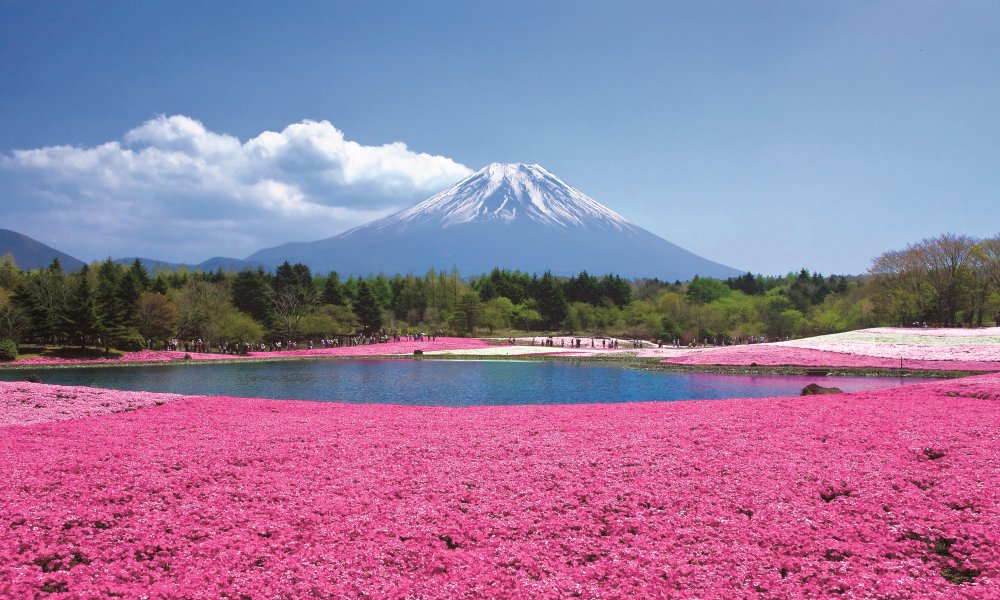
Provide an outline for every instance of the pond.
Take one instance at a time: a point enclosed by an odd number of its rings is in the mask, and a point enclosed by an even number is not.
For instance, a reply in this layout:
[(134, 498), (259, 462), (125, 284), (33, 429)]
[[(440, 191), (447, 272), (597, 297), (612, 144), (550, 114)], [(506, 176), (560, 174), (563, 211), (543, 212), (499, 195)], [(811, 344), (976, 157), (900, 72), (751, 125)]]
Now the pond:
[[(192, 363), (157, 366), (46, 369), (35, 372), (44, 383), (189, 394), (364, 403), (452, 406), (535, 404), (604, 403), (798, 395), (809, 382), (850, 391), (881, 388), (925, 381), (921, 379), (819, 376), (729, 375), (638, 370), (612, 364), (550, 361), (483, 361), (379, 359), (375, 360), (319, 360), (214, 364)], [(0, 380), (24, 380), (30, 372), (0, 370)]]

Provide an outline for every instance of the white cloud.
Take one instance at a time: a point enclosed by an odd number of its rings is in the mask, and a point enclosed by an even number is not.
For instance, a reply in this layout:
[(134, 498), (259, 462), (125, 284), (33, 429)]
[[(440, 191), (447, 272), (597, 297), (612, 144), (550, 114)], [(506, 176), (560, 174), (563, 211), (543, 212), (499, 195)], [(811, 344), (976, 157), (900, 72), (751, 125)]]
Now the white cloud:
[(6, 206), (0, 227), (18, 230), (85, 259), (139, 254), (162, 259), (196, 262), (213, 255), (245, 256), (268, 245), (324, 238), (422, 199), (471, 174), (468, 168), (446, 157), (414, 152), (401, 142), (370, 147), (348, 139), (328, 121), (304, 121), (290, 125), (280, 132), (266, 131), (247, 141), (206, 129), (202, 123), (182, 115), (157, 117), (126, 133), (123, 139), (89, 147), (56, 146), (16, 151), (0, 157), (0, 189)]

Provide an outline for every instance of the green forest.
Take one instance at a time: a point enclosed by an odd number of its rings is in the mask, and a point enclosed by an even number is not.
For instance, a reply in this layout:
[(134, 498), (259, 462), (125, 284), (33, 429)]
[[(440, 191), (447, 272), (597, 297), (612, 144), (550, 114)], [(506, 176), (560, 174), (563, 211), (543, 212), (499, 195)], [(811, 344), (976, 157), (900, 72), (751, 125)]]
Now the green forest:
[(355, 338), (373, 339), (419, 333), (508, 337), (556, 332), (584, 336), (615, 336), (684, 344), (718, 344), (769, 341), (885, 325), (992, 326), (1000, 307), (1000, 236), (984, 239), (946, 234), (877, 256), (866, 274), (854, 276), (824, 275), (803, 269), (783, 276), (746, 275), (725, 280), (695, 277), (692, 281), (626, 280), (615, 275), (581, 273), (568, 278), (498, 269), (465, 279), (455, 271), (340, 278), (337, 273), (314, 273), (305, 265), (284, 263), (273, 272), (262, 270), (200, 272), (183, 269), (148, 272), (139, 261), (122, 265), (109, 259), (66, 274), (57, 260), (45, 269), (22, 271), (9, 254), (0, 260), (0, 339), (22, 344), (128, 349), (161, 348), (170, 340), (202, 340), (209, 346)]

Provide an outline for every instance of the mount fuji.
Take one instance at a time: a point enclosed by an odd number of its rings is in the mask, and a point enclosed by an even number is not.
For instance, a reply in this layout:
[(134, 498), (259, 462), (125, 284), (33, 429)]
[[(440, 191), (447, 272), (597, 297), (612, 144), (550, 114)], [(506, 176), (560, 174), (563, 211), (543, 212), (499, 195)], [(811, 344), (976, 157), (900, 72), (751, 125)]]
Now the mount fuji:
[(285, 261), (305, 263), (318, 272), (336, 271), (341, 274), (406, 273), (422, 274), (428, 270), (457, 268), (462, 275), (484, 274), (496, 267), (540, 273), (548, 270), (557, 275), (572, 275), (584, 270), (594, 274), (614, 273), (629, 278), (655, 277), (667, 281), (691, 279), (695, 275), (724, 278), (739, 275), (739, 271), (698, 256), (642, 228), (570, 186), (539, 165), (494, 163), (417, 205), (323, 240), (306, 243), (290, 243), (259, 251), (245, 260), (272, 267)]

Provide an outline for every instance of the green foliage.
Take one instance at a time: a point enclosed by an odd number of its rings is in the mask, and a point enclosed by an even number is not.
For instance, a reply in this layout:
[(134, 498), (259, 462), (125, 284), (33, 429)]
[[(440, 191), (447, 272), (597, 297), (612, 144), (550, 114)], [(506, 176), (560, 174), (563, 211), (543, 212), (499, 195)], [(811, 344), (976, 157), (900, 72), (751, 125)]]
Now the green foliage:
[(270, 302), (270, 313), (273, 317), (273, 331), (287, 340), (295, 340), (299, 335), (298, 325), (303, 316), (310, 312), (319, 302), (320, 296), (315, 286), (310, 270), (306, 265), (298, 263), (291, 265), (286, 260), (277, 270), (274, 278), (268, 290), (268, 298)]
[(718, 279), (710, 278), (701, 278), (697, 276), (688, 284), (685, 296), (688, 301), (697, 304), (706, 304), (722, 298), (731, 293), (731, 289)]
[(945, 234), (932, 238), (926, 238), (904, 249), (885, 252), (874, 260), (871, 268), (873, 309), (879, 318), (900, 325), (911, 325), (916, 322), (952, 326), (961, 324), (982, 326), (1000, 307), (996, 302), (994, 293), (1000, 289), (1000, 235), (985, 239), (978, 239), (962, 235)]
[(357, 298), (354, 303), (354, 310), (357, 315), (361, 325), (365, 332), (370, 334), (378, 331), (382, 326), (382, 308), (371, 288), (366, 281), (361, 281), (358, 286), (358, 293)]
[(534, 303), (529, 301), (516, 305), (511, 316), (511, 323), (518, 329), (528, 331), (536, 329), (542, 324), (543, 318), (540, 312), (534, 308)]
[(212, 338), (219, 342), (258, 343), (264, 339), (265, 331), (264, 327), (250, 316), (238, 311), (230, 310), (221, 315), (214, 324)]
[(325, 280), (322, 295), (322, 303), (337, 306), (345, 304), (346, 300), (339, 276), (336, 272), (331, 272)]
[(232, 303), (237, 309), (249, 315), (255, 320), (268, 326), (274, 321), (273, 309), (269, 299), (269, 291), (271, 287), (272, 276), (261, 268), (254, 270), (248, 269), (238, 272), (232, 279), (230, 290), (230, 295)]
[(487, 276), (477, 278), (473, 283), (473, 287), (478, 293), (481, 300), (486, 301), (499, 297), (505, 297), (515, 304), (519, 304), (525, 301), (529, 296), (529, 290), (532, 280), (529, 274), (518, 271), (512, 271), (504, 269), (494, 268)]
[(166, 340), (172, 338), (176, 333), (178, 322), (178, 315), (175, 305), (166, 295), (154, 292), (145, 292), (139, 299), (135, 322), (137, 328), (142, 335), (148, 339), (159, 340)]
[(0, 340), (0, 362), (11, 362), (17, 360), (18, 354), (18, 348), (16, 342), (10, 339)]
[(491, 299), (483, 304), (482, 309), (481, 322), (484, 326), (488, 327), (491, 335), (495, 329), (505, 329), (510, 326), (514, 312), (514, 304), (510, 299), (501, 296)]
[(43, 270), (33, 271), (20, 278), (13, 298), (16, 304), (22, 308), (29, 318), (30, 325), (28, 329), (35, 337), (53, 343), (64, 335), (69, 323), (67, 313), (67, 289), (66, 278), (61, 268), (50, 268)]
[(143, 350), (146, 346), (145, 338), (134, 328), (128, 329), (122, 333), (120, 337), (116, 339), (114, 346), (121, 350), (132, 352)]
[(76, 283), (71, 295), (70, 302), (69, 319), (72, 324), (70, 328), (71, 338), (82, 346), (86, 345), (96, 333), (98, 328), (98, 319), (95, 298), (90, 282), (90, 271), (88, 266), (84, 265), (78, 275)]
[(123, 277), (119, 267), (109, 256), (98, 268), (98, 282), (95, 300), (97, 321), (96, 326), (96, 333), (102, 338), (105, 348), (109, 348), (115, 340), (123, 337), (127, 329), (129, 309), (123, 305), (120, 293), (120, 285)]
[(307, 339), (330, 339), (337, 336), (349, 336), (356, 332), (359, 325), (358, 320), (351, 309), (343, 305), (324, 304), (311, 312), (303, 316), (298, 325), (300, 335)]
[(459, 329), (468, 333), (473, 333), (475, 329), (479, 324), (483, 310), (482, 304), (477, 294), (471, 291), (464, 293), (459, 303), (458, 309), (455, 313), (456, 321)]
[(17, 267), (15, 259), (11, 253), (5, 253), (0, 259), (0, 287), (9, 290), (14, 290), (17, 286), (22, 276), (21, 270)]
[(137, 257), (133, 262), (129, 270), (129, 271), (135, 282), (140, 294), (150, 289), (151, 281), (148, 271), (140, 260)]
[(92, 344), (99, 338), (107, 345), (123, 345), (134, 328), (146, 339), (200, 339), (212, 343), (274, 339), (301, 341), (384, 330), (388, 333), (447, 330), (471, 334), (484, 330), (567, 330), (583, 335), (616, 335), (688, 341), (707, 338), (717, 341), (791, 337), (933, 318), (954, 311), (954, 319), (973, 323), (999, 309), (1000, 239), (992, 246), (984, 241), (965, 254), (951, 279), (926, 256), (933, 244), (920, 244), (921, 252), (887, 253), (867, 280), (856, 277), (827, 277), (805, 270), (774, 277), (748, 273), (726, 281), (699, 277), (687, 283), (667, 283), (654, 279), (630, 282), (614, 274), (559, 277), (547, 272), (541, 276), (501, 269), (465, 280), (454, 270), (402, 275), (339, 278), (336, 273), (314, 277), (307, 265), (284, 263), (272, 274), (262, 269), (235, 272), (191, 272), (184, 268), (158, 271), (151, 279), (139, 262), (124, 267), (108, 260), (67, 276), (58, 263), (24, 274), (8, 259), (0, 260), (0, 337), (34, 342)]
[(546, 272), (543, 277), (532, 282), (533, 293), (542, 321), (541, 325), (547, 329), (554, 329), (560, 326), (566, 317), (568, 307), (563, 289), (556, 279), (550, 272)]

